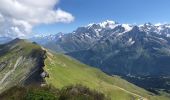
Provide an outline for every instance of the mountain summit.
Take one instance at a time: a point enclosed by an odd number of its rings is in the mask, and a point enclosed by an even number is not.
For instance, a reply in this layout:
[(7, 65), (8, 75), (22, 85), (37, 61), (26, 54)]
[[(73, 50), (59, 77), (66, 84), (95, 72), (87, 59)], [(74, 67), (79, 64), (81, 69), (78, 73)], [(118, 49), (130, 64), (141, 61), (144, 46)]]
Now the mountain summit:
[(2, 45), (0, 45), (0, 84), (0, 92), (1, 92), (17, 84), (25, 85), (28, 84), (32, 83), (41, 84), (42, 81), (43, 83), (43, 80), (41, 76), (39, 74), (43, 72), (44, 61), (45, 57), (45, 51), (41, 49), (41, 47), (33, 43), (26, 41), (28, 40), (17, 39), (19, 38), (15, 39), (6, 44)]

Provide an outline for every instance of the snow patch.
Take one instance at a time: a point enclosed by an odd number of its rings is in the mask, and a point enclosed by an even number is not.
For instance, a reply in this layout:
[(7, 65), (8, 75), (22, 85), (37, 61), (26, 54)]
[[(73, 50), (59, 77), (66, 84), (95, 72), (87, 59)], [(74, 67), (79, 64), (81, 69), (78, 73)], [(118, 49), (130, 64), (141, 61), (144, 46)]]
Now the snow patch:
[(128, 43), (128, 44), (132, 45), (136, 42), (135, 41), (134, 42), (132, 38), (129, 38)]
[(170, 34), (165, 35), (168, 37), (170, 37)]
[(103, 22), (98, 24), (103, 28), (107, 28), (114, 29), (117, 25), (118, 23), (114, 21), (107, 20)]
[(127, 24), (122, 24), (122, 26), (125, 30), (126, 32), (131, 31), (133, 27), (131, 25)]

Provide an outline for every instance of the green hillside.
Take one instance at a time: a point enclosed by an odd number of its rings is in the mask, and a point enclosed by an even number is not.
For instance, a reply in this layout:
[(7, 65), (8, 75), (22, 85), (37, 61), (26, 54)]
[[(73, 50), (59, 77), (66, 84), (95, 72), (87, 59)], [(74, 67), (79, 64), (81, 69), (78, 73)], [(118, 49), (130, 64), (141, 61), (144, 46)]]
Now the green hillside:
[(168, 98), (155, 96), (152, 94), (124, 80), (117, 76), (109, 76), (99, 70), (88, 66), (77, 61), (70, 57), (60, 54), (56, 54), (48, 52), (47, 53), (47, 57), (45, 61), (45, 69), (49, 74), (50, 77), (45, 79), (48, 84), (54, 85), (57, 88), (61, 88), (68, 85), (75, 84), (81, 84), (90, 88), (93, 89), (97, 90), (103, 93), (107, 96), (111, 97), (112, 100), (138, 100), (136, 99), (143, 100), (159, 100), (161, 99), (168, 100)]
[(23, 85), (35, 82), (38, 83), (35, 81), (41, 81), (41, 77), (39, 77), (39, 70), (40, 72), (42, 68), (40, 67), (43, 62), (43, 56), (45, 53), (41, 48), (41, 47), (35, 44), (29, 42), (25, 40), (16, 39), (4, 45), (1, 45), (0, 48), (0, 92), (1, 92), (13, 86), (18, 84)]
[(33, 85), (25, 86), (26, 87), (15, 86), (7, 90), (1, 94), (0, 95), (0, 100), (110, 100), (110, 98), (105, 98), (107, 97), (103, 94), (97, 91), (93, 90), (91, 90), (87, 87), (80, 85), (75, 85), (63, 87), (62, 89), (57, 89), (51, 86), (43, 86), (43, 87), (35, 85), (31, 84)]

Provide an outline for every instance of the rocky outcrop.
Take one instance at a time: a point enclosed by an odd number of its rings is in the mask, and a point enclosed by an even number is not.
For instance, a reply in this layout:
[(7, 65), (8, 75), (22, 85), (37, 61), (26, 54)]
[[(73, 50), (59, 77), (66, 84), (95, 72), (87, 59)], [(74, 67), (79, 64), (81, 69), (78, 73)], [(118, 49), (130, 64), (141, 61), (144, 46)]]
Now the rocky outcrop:
[(44, 77), (41, 76), (41, 75), (44, 71), (43, 69), (44, 65), (44, 61), (46, 58), (46, 51), (41, 48), (41, 47), (34, 43), (32, 43), (28, 41), (19, 39), (16, 39), (6, 44), (0, 46), (0, 92), (1, 92), (7, 89), (16, 85), (24, 85), (36, 84), (40, 85), (45, 82)]

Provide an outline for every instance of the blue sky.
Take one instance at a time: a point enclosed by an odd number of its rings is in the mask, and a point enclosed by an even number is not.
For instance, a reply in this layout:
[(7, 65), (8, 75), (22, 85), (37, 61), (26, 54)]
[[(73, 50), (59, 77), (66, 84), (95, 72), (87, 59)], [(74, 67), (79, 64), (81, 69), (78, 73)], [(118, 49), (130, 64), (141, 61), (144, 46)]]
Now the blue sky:
[(54, 34), (60, 32), (71, 32), (77, 28), (77, 27), (86, 25), (90, 23), (97, 22), (101, 22), (107, 20), (114, 20), (120, 23), (138, 24), (142, 24), (146, 22), (157, 23), (170, 23), (170, 0), (60, 0), (60, 2), (56, 7), (56, 8), (60, 8), (70, 13), (75, 17), (74, 21), (68, 24), (60, 23), (53, 24), (43, 25), (36, 26), (33, 30), (33, 32), (38, 33), (50, 33)]

